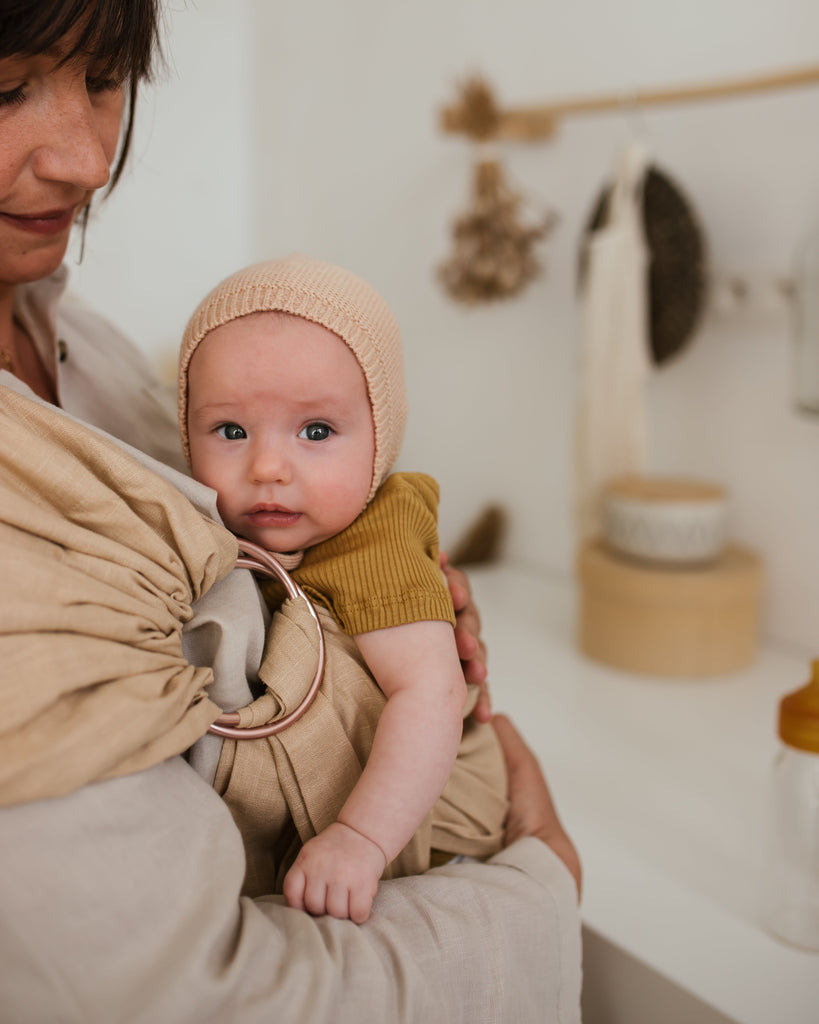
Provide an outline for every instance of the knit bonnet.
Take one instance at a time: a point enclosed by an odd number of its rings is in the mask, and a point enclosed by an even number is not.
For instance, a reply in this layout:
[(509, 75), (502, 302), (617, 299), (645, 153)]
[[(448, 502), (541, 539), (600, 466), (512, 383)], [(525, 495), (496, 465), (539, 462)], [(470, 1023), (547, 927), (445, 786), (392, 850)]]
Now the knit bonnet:
[(235, 319), (257, 312), (278, 311), (299, 316), (323, 326), (341, 338), (353, 352), (364, 374), (374, 422), (375, 448), (372, 482), (368, 502), (389, 472), (400, 451), (407, 414), (407, 404), (400, 333), (396, 319), (385, 302), (371, 286), (346, 269), (301, 255), (294, 255), (286, 258), (258, 263), (233, 274), (213, 289), (199, 305), (187, 325), (181, 345), (178, 382), (178, 413), (184, 453), (190, 463), (190, 453), (187, 420), (189, 363), (198, 345), (209, 332)]

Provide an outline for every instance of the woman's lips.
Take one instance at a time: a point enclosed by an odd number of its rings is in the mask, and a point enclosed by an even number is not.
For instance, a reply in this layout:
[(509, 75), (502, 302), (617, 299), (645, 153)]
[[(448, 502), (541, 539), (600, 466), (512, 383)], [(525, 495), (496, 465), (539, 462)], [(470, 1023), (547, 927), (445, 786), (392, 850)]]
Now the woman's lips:
[(7, 222), (23, 230), (33, 234), (44, 235), (58, 234), (63, 232), (73, 224), (77, 208), (75, 205), (67, 209), (40, 212), (30, 215), (17, 215), (6, 213), (0, 213), (0, 217)]

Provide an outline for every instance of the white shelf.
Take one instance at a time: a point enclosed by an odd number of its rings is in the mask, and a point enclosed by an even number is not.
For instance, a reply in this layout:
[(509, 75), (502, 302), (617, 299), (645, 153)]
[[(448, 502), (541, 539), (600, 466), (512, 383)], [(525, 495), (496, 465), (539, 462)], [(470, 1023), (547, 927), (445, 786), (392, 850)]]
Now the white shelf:
[(719, 1013), (742, 1024), (812, 1024), (819, 1019), (819, 955), (787, 947), (767, 934), (762, 923), (768, 786), (777, 743), (775, 728), (778, 700), (807, 679), (809, 659), (763, 648), (752, 667), (731, 676), (691, 679), (663, 678), (626, 674), (589, 660), (575, 649), (574, 590), (511, 567), (470, 571), (490, 653), (490, 679), (495, 710), (508, 712), (539, 756), (553, 789), (560, 813), (579, 848), (584, 866), (583, 922), (588, 929)]

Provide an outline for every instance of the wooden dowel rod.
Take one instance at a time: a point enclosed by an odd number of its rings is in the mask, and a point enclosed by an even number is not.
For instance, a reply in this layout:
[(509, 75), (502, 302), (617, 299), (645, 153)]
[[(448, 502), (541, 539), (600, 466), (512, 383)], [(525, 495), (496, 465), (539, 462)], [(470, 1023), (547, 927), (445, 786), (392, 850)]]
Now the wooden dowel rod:
[[(712, 99), (801, 86), (819, 83), (819, 64), (795, 70), (698, 85), (654, 90), (639, 90), (618, 95), (611, 94), (566, 100), (530, 107), (517, 107), (498, 110), (495, 137), (524, 140), (548, 137), (554, 130), (556, 122), (565, 116), (627, 108)], [(444, 130), (456, 132), (465, 130), (459, 107), (449, 107), (442, 112), (442, 126)]]
[(552, 116), (559, 117), (567, 114), (619, 108), (631, 103), (638, 105), (656, 105), (724, 97), (794, 87), (819, 82), (819, 65), (787, 72), (755, 76), (736, 80), (691, 86), (656, 90), (638, 91), (631, 95), (609, 96), (571, 100), (551, 105), (547, 108)]

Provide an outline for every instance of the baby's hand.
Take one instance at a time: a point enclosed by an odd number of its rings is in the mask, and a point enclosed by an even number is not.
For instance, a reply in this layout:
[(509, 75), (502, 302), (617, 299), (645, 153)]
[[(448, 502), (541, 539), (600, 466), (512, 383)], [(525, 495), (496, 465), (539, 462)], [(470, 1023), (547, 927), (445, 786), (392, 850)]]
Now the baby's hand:
[(283, 892), (288, 905), (318, 916), (324, 914), (361, 924), (368, 919), (380, 876), (385, 868), (385, 857), (379, 846), (347, 825), (335, 822), (304, 845), (284, 879)]

